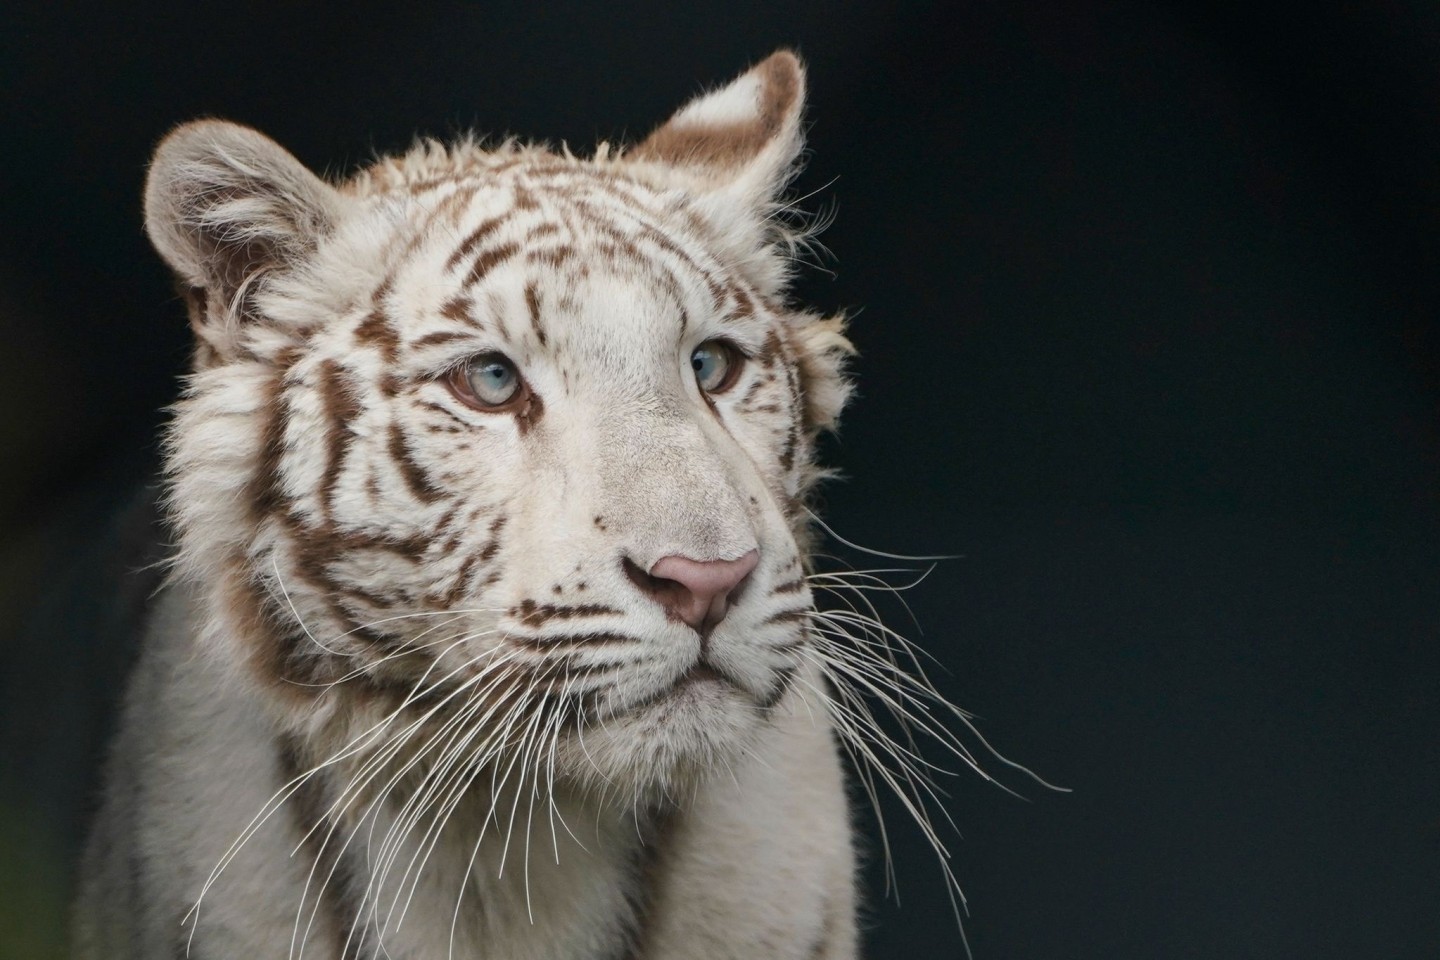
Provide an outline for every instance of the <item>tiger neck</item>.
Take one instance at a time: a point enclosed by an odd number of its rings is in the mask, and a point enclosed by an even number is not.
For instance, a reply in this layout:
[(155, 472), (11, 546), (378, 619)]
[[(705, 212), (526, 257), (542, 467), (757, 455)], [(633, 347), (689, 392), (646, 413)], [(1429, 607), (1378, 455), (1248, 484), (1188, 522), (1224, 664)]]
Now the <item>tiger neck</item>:
[[(358, 760), (350, 769), (323, 767), (299, 784), (288, 804), (296, 833), (314, 871), (305, 906), (341, 958), (370, 956), (379, 944), (395, 959), (490, 954), (502, 943), (507, 956), (557, 959), (603, 957), (626, 960), (643, 956), (645, 928), (668, 837), (680, 815), (672, 802), (629, 807), (560, 787), (508, 784), (504, 773), (484, 772), (471, 780), (435, 783), (419, 773), (368, 769)], [(278, 744), (282, 769), (288, 783), (315, 769), (302, 742), (289, 737)]]

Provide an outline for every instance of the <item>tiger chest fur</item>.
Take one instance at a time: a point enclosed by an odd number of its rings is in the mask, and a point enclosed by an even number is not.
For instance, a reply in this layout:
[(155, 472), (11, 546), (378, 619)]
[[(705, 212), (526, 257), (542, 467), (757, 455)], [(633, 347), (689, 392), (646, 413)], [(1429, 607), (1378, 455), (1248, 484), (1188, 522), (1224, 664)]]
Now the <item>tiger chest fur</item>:
[(179, 546), (172, 575), (151, 619), (83, 872), (76, 950), (83, 957), (613, 958), (839, 958), (855, 956), (853, 855), (833, 718), (804, 553), (816, 434), (832, 425), (846, 397), (842, 324), (785, 304), (792, 239), (775, 215), (801, 146), (802, 67), (784, 51), (684, 108), (636, 147), (583, 159), (534, 147), (425, 144), (331, 185), (258, 133), (216, 120), (183, 125), (158, 147), (146, 190), (147, 231), (185, 289), (196, 340), (194, 367), (167, 438), (168, 505)]

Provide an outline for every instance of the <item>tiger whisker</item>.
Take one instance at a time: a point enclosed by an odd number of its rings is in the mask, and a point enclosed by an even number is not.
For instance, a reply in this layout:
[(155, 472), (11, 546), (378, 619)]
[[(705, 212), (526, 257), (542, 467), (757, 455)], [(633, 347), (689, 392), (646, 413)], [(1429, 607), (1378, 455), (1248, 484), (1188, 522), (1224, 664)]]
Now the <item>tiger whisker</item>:
[[(820, 581), (859, 590), (870, 590), (899, 594), (916, 588), (930, 576), (938, 566), (937, 562), (931, 564), (921, 571), (911, 568), (878, 568), (861, 570), (855, 569), (840, 571), (815, 571), (805, 575), (805, 579), (812, 584)], [(915, 578), (903, 584), (893, 584), (883, 578), (882, 574), (903, 574), (911, 574)], [(861, 583), (851, 583), (852, 579)]]
[[(460, 736), (460, 740), (450, 751), (451, 757), (446, 759), (446, 770), (439, 771), (434, 788), (435, 793), (446, 792), (443, 800), (426, 802), (436, 808), (431, 824), (417, 846), (418, 865), (414, 856), (401, 877), (399, 889), (403, 891), (406, 879), (413, 872), (415, 879), (410, 886), (410, 893), (395, 929), (402, 923), (426, 862), (437, 844), (444, 827), (473, 782), (506, 744), (511, 715), (523, 706), (521, 699), (509, 704), (502, 698), (477, 719), (469, 720), (471, 729)], [(491, 733), (478, 752), (472, 754), (464, 766), (457, 765), (460, 755), (469, 751), (469, 743), (490, 724), (491, 718), (503, 707), (508, 711), (499, 731)]]
[[(934, 688), (924, 665), (924, 660), (942, 666), (930, 653), (879, 620), (878, 615), (869, 616), (856, 610), (847, 602), (849, 612), (837, 610), (815, 611), (812, 615), (812, 621), (826, 623), (843, 632), (848, 639), (865, 649), (876, 651), (901, 674), (909, 676), (908, 670), (899, 662), (903, 655), (918, 681), (929, 690)], [(857, 635), (846, 628), (853, 626), (860, 630)]]
[[(896, 773), (904, 778), (910, 786), (918, 803), (921, 790), (933, 800), (952, 827), (956, 827), (943, 805), (940, 793), (928, 776), (917, 765), (931, 766), (915, 759), (913, 755), (883, 733), (861, 698), (850, 695), (843, 695), (847, 701), (844, 705), (847, 718), (855, 723), (854, 731), (884, 751), (897, 768)], [(937, 851), (949, 856), (927, 819), (924, 828), (933, 845), (937, 846)], [(882, 764), (879, 769), (890, 770)]]
[[(403, 702), (397, 709), (354, 737), (343, 747), (321, 763), (294, 777), (275, 792), (242, 830), (208, 875), (194, 901), (182, 919), (182, 924), (192, 922), (199, 910), (206, 894), (249, 840), (291, 796), (321, 770), (334, 765), (364, 748), (364, 742), (376, 736), (407, 705)], [(193, 924), (189, 936), (193, 938), (195, 928)]]
[[(505, 664), (501, 661), (491, 663), (482, 671), (466, 681), (406, 727), (392, 734), (390, 740), (354, 772), (336, 801), (311, 831), (328, 822), (332, 824), (320, 849), (326, 849), (345, 812), (358, 797), (360, 792), (408, 742), (430, 717), (446, 707), (451, 699), (490, 679), (492, 683), (500, 681), (500, 676), (491, 677)], [(414, 753), (410, 761), (397, 771), (357, 819), (345, 846), (349, 845), (355, 834), (369, 820), (373, 831), (373, 815), (379, 804), (413, 765), (420, 761), (442, 735), (448, 721), (441, 731)], [(473, 658), (454, 669), (445, 677), (431, 686), (436, 687), (455, 674), (469, 668), (479, 658)], [(411, 697), (418, 696), (421, 679), (412, 692)]]
[(960, 559), (960, 555), (908, 555), (886, 552), (864, 547), (841, 536), (827, 524), (809, 507), (802, 505), (803, 509), (811, 521), (833, 539), (847, 547), (869, 555), (898, 560), (917, 562), (938, 561)]
[[(973, 724), (974, 716), (941, 696), (917, 663), (914, 675), (890, 661), (866, 660), (872, 667), (887, 662), (895, 668), (891, 676), (893, 681), (906, 687), (921, 708), (931, 705), (938, 706), (963, 724), (970, 733), (975, 736), (995, 760), (1020, 772), (1047, 789), (1063, 792), (1070, 790), (1051, 783), (1028, 768), (1009, 759), (995, 749)], [(898, 634), (879, 624), (871, 624), (871, 626), (884, 629), (888, 635), (905, 642), (907, 652), (920, 651)], [(842, 635), (853, 642), (864, 645), (866, 641), (842, 630)], [(999, 784), (975, 764), (971, 763), (972, 769), (990, 781)], [(942, 727), (936, 727), (947, 737), (953, 739), (953, 733)], [(816, 618), (822, 620), (828, 613)]]
[(888, 593), (895, 598), (916, 630), (920, 630), (919, 621), (903, 594), (924, 581), (935, 568), (934, 564), (910, 582), (905, 584), (892, 584), (878, 576), (858, 575), (853, 580), (849, 577), (832, 574), (819, 575), (809, 584), (813, 589), (822, 591), (841, 600), (847, 608), (862, 616), (867, 615), (856, 607), (851, 598), (862, 603), (869, 616), (879, 621), (879, 614), (868, 594), (875, 593)]
[[(479, 683), (488, 675), (487, 671), (496, 670), (503, 664), (495, 663), (467, 679), (401, 729), (391, 734), (391, 739), (357, 770), (347, 787), (325, 813), (325, 817), (336, 817), (348, 807), (346, 796), (351, 790), (368, 784), (370, 778), (365, 772), (373, 767), (376, 772), (432, 717), (446, 707), (450, 701), (466, 692), (470, 687)], [(422, 690), (421, 686), (431, 670), (439, 665), (437, 659), (413, 687), (403, 703), (385, 719), (387, 723), (399, 714), (405, 707), (418, 698), (438, 689), (456, 675), (473, 667), (473, 660), (462, 663)], [(476, 638), (482, 634), (463, 637), (455, 641), (456, 645)]]
[[(490, 719), (499, 711), (514, 709), (505, 694), (487, 705), (488, 695), (510, 676), (500, 673), (477, 692), (471, 691), (471, 700), (454, 713), (431, 739), (422, 753), (427, 753), (443, 740), (439, 757), (427, 767), (424, 775), (396, 816), (382, 842), (376, 891), (392, 867), (400, 844), (412, 831), (427, 809), (438, 806), (438, 812), (425, 832), (400, 879), (396, 897), (403, 893), (406, 879), (414, 872), (416, 877), (409, 894), (412, 898), (423, 865), (439, 836), (453, 806), (449, 791), (457, 781), (467, 777), (467, 770), (478, 771), (503, 744), (503, 737), (492, 731), (478, 752), (471, 752), (470, 744), (487, 730)], [(496, 671), (515, 657), (510, 653), (493, 665)], [(396, 901), (392, 901), (385, 928)], [(391, 784), (400, 782), (397, 776)]]
[[(518, 750), (510, 761), (499, 780), (492, 779), (491, 804), (479, 831), (471, 852), (457, 896), (450, 927), (448, 956), (453, 960), (455, 931), (457, 925), (467, 881), (473, 870), (475, 862), (485, 835), (485, 828), (494, 817), (499, 803), (499, 792), (508, 781), (511, 772), (520, 758)], [(531, 687), (525, 691), (521, 703), (526, 702), (533, 691), (534, 685), (532, 680)], [(503, 872), (503, 857), (501, 868)]]
[[(901, 724), (903, 729), (917, 728), (943, 744), (969, 767), (987, 780), (995, 782), (980, 766), (968, 749), (946, 728), (929, 719), (929, 702), (937, 702), (950, 706), (932, 688), (904, 672), (887, 665), (883, 668), (876, 666), (884, 661), (859, 657), (842, 647), (833, 644), (815, 648), (830, 668), (841, 670), (849, 680), (860, 685), (887, 708)], [(918, 755), (918, 748), (911, 739), (912, 754)], [(826, 631), (822, 628), (816, 631), (823, 636)], [(950, 773), (935, 767), (938, 772)]]
[[(401, 730), (393, 733), (390, 739), (351, 776), (335, 801), (306, 835), (307, 839), (323, 826), (329, 824), (318, 850), (322, 853), (327, 850), (347, 811), (363, 790), (422, 727), (426, 719), (444, 708), (449, 701), (465, 692), (470, 685), (483, 679), (487, 675), (483, 672), (459, 686), (423, 715)], [(414, 763), (418, 762), (429, 748), (429, 742), (415, 752), (411, 760), (378, 792), (355, 822), (324, 880), (317, 891), (315, 906), (306, 925), (305, 938), (314, 921), (320, 900), (343, 856), (362, 826), (370, 819), (373, 830), (373, 814), (395, 784)], [(319, 862), (318, 858), (308, 874), (305, 889), (307, 894)], [(456, 667), (450, 675), (468, 668), (473, 661)], [(418, 696), (419, 685), (424, 682), (423, 677), (412, 690), (412, 696)], [(460, 639), (456, 643), (475, 638), (468, 636)], [(498, 664), (486, 669), (499, 669)], [(302, 893), (302, 909), (306, 895)]]
[[(843, 734), (836, 739), (851, 761), (851, 765), (860, 779), (869, 800), (879, 833), (885, 869), (887, 895), (897, 884), (888, 828), (875, 784), (868, 763), (862, 762), (851, 737)], [(827, 713), (832, 714), (835, 709), (845, 709), (833, 697), (817, 687), (802, 674), (798, 678), (802, 685), (827, 705)]]
[[(369, 905), (368, 912), (374, 918), (379, 905), (376, 899), (384, 885), (399, 844), (411, 829), (419, 814), (397, 816), (387, 829), (387, 836), (381, 840), (381, 852), (373, 858), (377, 864), (371, 873), (371, 881), (367, 886), (364, 903)], [(448, 720), (416, 754), (415, 758), (396, 774), (381, 792), (376, 802), (388, 796), (394, 787), (413, 766), (443, 740), (447, 745), (452, 744), (472, 715), (484, 703), (483, 695), (473, 700)], [(368, 820), (373, 835), (375, 803), (358, 821), (356, 829)], [(497, 672), (502, 663), (491, 665), (498, 675), (489, 678), (491, 682), (484, 689), (491, 689), (506, 678)], [(372, 923), (382, 937), (388, 926), (388, 918), (384, 925)], [(402, 876), (397, 892), (397, 897), (403, 892), (406, 874)], [(422, 781), (421, 787), (435, 773), (433, 766)], [(492, 711), (502, 704), (493, 704)], [(415, 879), (418, 884), (419, 874), (417, 870)], [(394, 901), (389, 915), (393, 915)], [(465, 736), (474, 736), (472, 731)], [(411, 896), (415, 889), (412, 884)], [(439, 835), (437, 826), (435, 836)]]
[[(530, 874), (530, 854), (533, 831), (534, 802), (538, 794), (540, 774), (540, 746), (553, 740), (558, 731), (558, 725), (564, 715), (563, 709), (551, 710), (551, 717), (547, 724), (542, 728), (537, 746), (531, 789), (527, 805), (525, 832), (525, 845), (523, 867), (525, 892), (528, 916), (533, 924), (533, 909), (531, 899)], [(553, 794), (547, 784), (547, 793), (553, 804)], [(565, 701), (563, 694), (555, 701), (562, 705)], [(567, 687), (573, 682), (573, 678), (568, 678)]]

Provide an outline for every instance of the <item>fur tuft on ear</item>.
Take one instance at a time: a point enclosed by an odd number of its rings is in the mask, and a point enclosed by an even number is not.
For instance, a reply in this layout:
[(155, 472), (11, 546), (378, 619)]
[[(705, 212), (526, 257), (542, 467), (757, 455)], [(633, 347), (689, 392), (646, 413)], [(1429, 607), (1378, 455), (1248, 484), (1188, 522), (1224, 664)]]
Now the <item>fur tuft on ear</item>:
[(733, 259), (765, 295), (773, 295), (782, 288), (788, 276), (788, 249), (780, 259), (771, 254), (771, 245), (791, 249), (804, 239), (774, 214), (785, 207), (780, 194), (798, 170), (797, 161), (804, 145), (800, 122), (805, 96), (805, 71), (798, 56), (782, 48), (725, 86), (693, 99), (624, 156), (626, 160), (657, 167), (692, 193), (700, 213), (714, 226)]
[(789, 50), (779, 50), (722, 88), (693, 99), (629, 153), (628, 159), (659, 163), (692, 174), (703, 188), (723, 191), (747, 200), (753, 208), (771, 202), (792, 176), (795, 162), (803, 146), (800, 124), (805, 88), (804, 69), (798, 57)]
[(796, 348), (799, 369), (801, 392), (804, 402), (805, 424), (812, 437), (822, 432), (835, 429), (842, 411), (852, 391), (852, 385), (846, 373), (846, 362), (857, 352), (845, 333), (846, 320), (844, 316), (821, 318), (806, 314), (791, 316), (793, 342)]
[(145, 192), (145, 227), (153, 245), (188, 288), (205, 291), (203, 299), (230, 309), (257, 274), (297, 262), (312, 251), (337, 220), (342, 197), (280, 146), (254, 130), (228, 122), (208, 120), (189, 123), (174, 130), (158, 145), (149, 170)]
[(741, 181), (753, 200), (770, 200), (789, 178), (792, 166), (804, 144), (798, 124), (804, 100), (804, 70), (797, 56), (789, 50), (779, 50), (724, 87), (690, 101), (629, 154), (632, 159), (659, 162), (694, 171), (716, 188)]

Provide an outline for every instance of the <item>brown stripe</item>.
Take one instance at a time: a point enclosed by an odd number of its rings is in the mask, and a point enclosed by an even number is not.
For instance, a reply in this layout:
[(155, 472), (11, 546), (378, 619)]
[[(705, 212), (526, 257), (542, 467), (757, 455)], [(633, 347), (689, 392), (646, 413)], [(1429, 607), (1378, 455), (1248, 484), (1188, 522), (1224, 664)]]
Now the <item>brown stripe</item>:
[(481, 560), (479, 555), (471, 554), (462, 563), (449, 590), (437, 598), (431, 597), (433, 602), (437, 602), (444, 608), (451, 608), (462, 598), (469, 585), (473, 570)]
[[(443, 556), (453, 552), (460, 544), (469, 531), (467, 525), (461, 524), (439, 548), (439, 554)], [(450, 526), (459, 511), (458, 506), (448, 514), (437, 527), (437, 535), (450, 532)], [(473, 512), (468, 522), (473, 522), (478, 518)]]
[(649, 242), (677, 259), (684, 265), (700, 275), (707, 285), (717, 310), (722, 304), (725, 296), (725, 289), (718, 280), (687, 251), (679, 245), (661, 230), (646, 222), (640, 230), (640, 239)]
[(287, 414), (284, 391), (289, 369), (298, 355), (298, 351), (290, 351), (277, 360), (277, 369), (266, 386), (262, 409), (263, 422), (258, 463), (247, 488), (252, 520), (258, 520), (276, 511), (284, 500), (283, 485), (281, 475), (285, 444)]
[(393, 363), (398, 356), (399, 338), (384, 311), (377, 306), (355, 329), (354, 336), (359, 343), (375, 346), (380, 352), (385, 363)]
[(526, 283), (524, 294), (529, 314), (531, 325), (542, 347), (547, 344), (547, 335), (542, 322), (538, 292), (534, 281)]
[[(468, 185), (459, 187), (451, 194), (437, 204), (424, 224), (424, 228), (419, 231), (419, 235), (423, 236), (429, 233), (428, 228), (438, 220), (458, 220), (457, 214), (474, 196), (478, 189), (477, 185)], [(453, 179), (448, 178), (437, 185), (453, 182)], [(417, 193), (422, 191), (413, 191)]]
[(797, 453), (800, 449), (802, 437), (801, 432), (802, 401), (795, 367), (787, 355), (787, 361), (784, 365), (785, 379), (790, 401), (789, 419), (786, 440), (779, 458), (779, 466), (788, 473), (794, 466)]
[(591, 225), (592, 232), (598, 232), (609, 241), (608, 245), (604, 243), (597, 244), (598, 248), (607, 252), (610, 257), (617, 260), (627, 258), (639, 260), (643, 257), (634, 237), (615, 227), (609, 222), (601, 218), (604, 214), (597, 212), (589, 213), (596, 220)]
[(524, 407), (515, 414), (518, 429), (521, 436), (527, 435), (542, 418), (544, 410), (544, 405), (539, 393), (529, 392)]
[(536, 637), (515, 635), (506, 636), (508, 641), (531, 650), (547, 651), (584, 647), (607, 646), (639, 643), (637, 638), (619, 633), (606, 631)]
[(753, 316), (755, 311), (754, 301), (744, 288), (738, 285), (732, 286), (731, 291), (737, 301), (736, 309), (732, 312), (732, 317), (741, 318)]
[(459, 416), (447, 408), (437, 403), (427, 400), (419, 403), (418, 405), (423, 408), (435, 411), (444, 415), (462, 427), (469, 429), (484, 429), (477, 425), (472, 424)]
[(774, 379), (773, 375), (766, 378), (758, 378), (754, 380), (741, 399), (740, 404), (742, 408), (747, 408), (754, 400), (759, 391), (768, 385)]
[(305, 685), (314, 679), (313, 670), (303, 673), (297, 669), (291, 652), (300, 648), (305, 639), (299, 628), (284, 622), (276, 610), (273, 600), (261, 584), (249, 574), (243, 561), (232, 557), (223, 572), (224, 582), (223, 611), (227, 623), (248, 647), (248, 658), (253, 671), (293, 703), (308, 703), (315, 695), (315, 690)]
[(782, 354), (783, 348), (778, 334), (773, 328), (767, 332), (766, 338), (758, 354), (758, 358), (762, 365), (767, 368), (771, 367)]
[(398, 422), (392, 421), (390, 425), (388, 447), (391, 457), (395, 460), (401, 476), (412, 495), (426, 505), (433, 504), (445, 496), (446, 491), (436, 485), (416, 461), (410, 449), (404, 433)]
[[(338, 633), (354, 636), (371, 644), (388, 647), (393, 645), (373, 631), (363, 628), (351, 609), (340, 602), (346, 597), (368, 603), (383, 610), (388, 609), (389, 603), (357, 586), (341, 582), (332, 575), (329, 569), (329, 558), (313, 548), (311, 544), (302, 542), (292, 551), (294, 567), (291, 573), (324, 599)], [(292, 659), (302, 651), (308, 651), (314, 658), (332, 660), (328, 652), (315, 647), (307, 635), (302, 640), (298, 634), (294, 636), (290, 655)]]
[[(258, 578), (250, 574), (244, 561), (237, 557), (229, 561), (223, 576), (225, 585), (224, 616), (247, 648), (252, 671), (281, 699), (295, 705), (309, 705), (318, 694), (320, 685), (332, 683), (346, 676), (354, 664), (322, 652), (297, 623), (279, 609), (276, 599)], [(393, 709), (401, 704), (409, 689), (406, 683), (388, 684), (380, 678), (363, 673), (348, 676), (344, 687), (348, 696), (376, 701)], [(335, 625), (342, 632), (354, 625), (341, 609), (332, 609)]]
[(761, 353), (762, 365), (768, 368), (779, 359), (790, 404), (790, 413), (785, 440), (778, 458), (779, 464), (784, 471), (789, 472), (794, 466), (802, 445), (801, 418), (803, 414), (803, 404), (794, 356), (794, 349), (788, 340), (772, 328), (767, 337)]
[(806, 607), (796, 608), (781, 611), (772, 615), (762, 622), (761, 626), (783, 623), (794, 622), (804, 620), (810, 616), (812, 608), (806, 605)]
[(355, 610), (353, 605), (341, 602), (345, 600), (357, 600), (379, 612), (386, 612), (403, 600), (403, 591), (396, 590), (392, 595), (383, 596), (358, 585), (338, 582), (332, 577), (327, 577), (325, 582), (328, 591), (333, 594), (330, 602), (337, 605), (331, 613), (353, 625), (345, 632), (373, 646), (391, 647), (399, 635), (394, 633), (386, 633), (363, 625), (359, 621), (365, 619), (373, 619), (373, 612), (367, 616)]
[(425, 335), (412, 342), (411, 347), (416, 350), (470, 338), (468, 334), (455, 331), (440, 331)]
[(543, 263), (555, 268), (558, 268), (574, 255), (574, 248), (569, 245), (560, 245), (545, 249), (533, 249), (527, 252), (527, 261), (534, 263)]
[(789, 691), (798, 672), (796, 666), (782, 668), (777, 671), (777, 678), (775, 690), (757, 705), (760, 711), (768, 716), (771, 711), (775, 708)]
[(519, 245), (513, 242), (509, 242), (482, 252), (476, 259), (466, 280), (467, 285), (475, 284), (479, 281), (495, 267), (514, 256), (519, 250)]
[(462, 261), (467, 258), (480, 242), (493, 233), (511, 216), (510, 211), (484, 220), (465, 238), (448, 259), (446, 263), (446, 269), (453, 269)]
[(522, 624), (532, 627), (538, 627), (552, 620), (564, 620), (622, 614), (620, 610), (600, 604), (585, 604), (566, 606), (559, 606), (551, 604), (540, 604), (532, 599), (526, 599), (508, 612), (511, 617), (518, 617)]
[(354, 394), (343, 367), (331, 358), (321, 364), (319, 389), (326, 420), (326, 465), (321, 482), (321, 505), (325, 516), (333, 521), (334, 496), (352, 436), (350, 424), (360, 414), (361, 406)]
[(429, 533), (418, 533), (402, 537), (384, 533), (372, 533), (362, 530), (340, 528), (334, 525), (312, 526), (299, 516), (292, 513), (283, 515), (295, 546), (305, 557), (318, 556), (327, 561), (351, 552), (363, 550), (382, 550), (415, 562), (424, 558), (431, 541)]
[(483, 329), (482, 325), (473, 314), (474, 302), (469, 296), (460, 295), (447, 300), (440, 308), (440, 314), (447, 319)]

